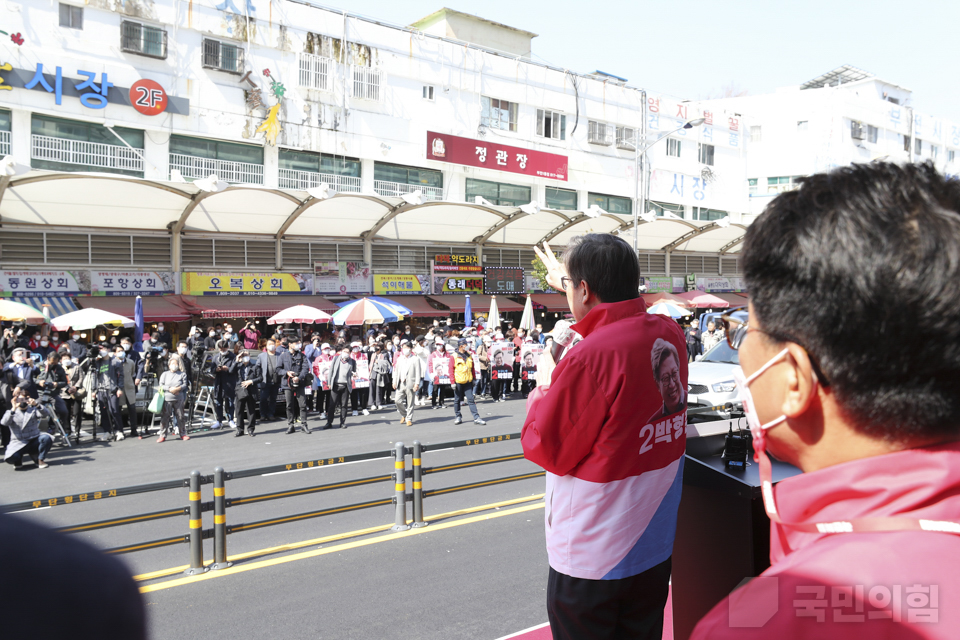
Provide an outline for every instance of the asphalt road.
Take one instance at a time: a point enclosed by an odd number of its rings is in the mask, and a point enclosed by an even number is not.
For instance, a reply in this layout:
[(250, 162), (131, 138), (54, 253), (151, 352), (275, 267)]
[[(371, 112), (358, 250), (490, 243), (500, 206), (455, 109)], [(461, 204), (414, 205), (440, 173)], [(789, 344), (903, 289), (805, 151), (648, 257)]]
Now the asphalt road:
[[(313, 518), (232, 534), (226, 539), (234, 568), (184, 580), (180, 574), (189, 557), (187, 545), (181, 544), (120, 556), (142, 580), (153, 638), (212, 637), (270, 638), (496, 638), (546, 621), (544, 598), (547, 568), (542, 517), (543, 477), (427, 497), (423, 503), (429, 526), (403, 533), (390, 533), (395, 509), (389, 505)], [(399, 426), (399, 415), (391, 409), (346, 420), (348, 429), (286, 435), (284, 421), (260, 425), (256, 438), (234, 437), (231, 431), (199, 431), (188, 441), (125, 440), (118, 443), (84, 443), (71, 450), (55, 446), (47, 470), (0, 468), (0, 501), (7, 503), (87, 493), (88, 501), (32, 510), (19, 516), (59, 527), (187, 506), (186, 488), (93, 500), (88, 496), (118, 487), (185, 478), (193, 468), (209, 475), (219, 465), (230, 471), (388, 450), (397, 442), (430, 444), (477, 439), (480, 444), (424, 453), (424, 468), (522, 453), (517, 438), (482, 444), (484, 437), (520, 432), (525, 404), (518, 396), (504, 404), (479, 403), (486, 425), (453, 425), (453, 411), (418, 407), (412, 427)], [(229, 498), (287, 491), (393, 473), (392, 457), (338, 465), (309, 467), (230, 481), (225, 492)], [(229, 526), (386, 498), (393, 495), (392, 479), (374, 483), (232, 507), (226, 512)], [(103, 549), (185, 534), (187, 516), (177, 517), (74, 534)], [(519, 459), (490, 465), (471, 466), (424, 476), (424, 489), (429, 490), (540, 471), (534, 464)], [(204, 541), (204, 561), (212, 561), (212, 540)], [(202, 501), (212, 500), (212, 485), (202, 486)], [(212, 528), (212, 512), (203, 513), (203, 528)]]

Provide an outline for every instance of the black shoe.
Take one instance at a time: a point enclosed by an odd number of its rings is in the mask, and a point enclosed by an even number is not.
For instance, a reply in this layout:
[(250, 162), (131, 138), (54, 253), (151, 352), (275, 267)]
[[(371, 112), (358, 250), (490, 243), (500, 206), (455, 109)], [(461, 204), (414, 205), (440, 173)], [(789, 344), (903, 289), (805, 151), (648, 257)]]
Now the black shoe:
[(239, 437), (244, 435), (244, 432), (241, 430), (239, 430), (235, 432), (235, 437)]
[(333, 429), (333, 425), (334, 424), (330, 423), (326, 425), (325, 425), (324, 429)]
[(255, 432), (253, 428), (249, 428), (251, 429), (248, 429), (247, 433), (250, 437), (254, 437), (255, 436)]
[(294, 427), (291, 424), (286, 431), (286, 434), (293, 434), (295, 431)]

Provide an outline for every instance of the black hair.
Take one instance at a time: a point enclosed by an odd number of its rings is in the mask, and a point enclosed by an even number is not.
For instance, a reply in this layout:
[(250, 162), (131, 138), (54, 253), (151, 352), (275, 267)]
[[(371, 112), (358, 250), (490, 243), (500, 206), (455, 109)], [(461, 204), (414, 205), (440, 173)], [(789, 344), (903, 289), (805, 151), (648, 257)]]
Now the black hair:
[(603, 233), (591, 233), (574, 237), (568, 244), (563, 258), (567, 271), (575, 286), (584, 281), (603, 304), (639, 298), (640, 270), (639, 262), (636, 254), (627, 242), (615, 235)]
[(864, 435), (902, 443), (960, 436), (960, 395), (956, 388), (960, 375), (960, 181), (943, 177), (931, 163), (900, 166), (886, 161), (846, 167), (801, 179), (799, 189), (779, 195), (746, 231), (742, 261), (754, 312), (769, 339), (795, 342), (808, 350), (821, 381), (832, 386), (841, 410)]

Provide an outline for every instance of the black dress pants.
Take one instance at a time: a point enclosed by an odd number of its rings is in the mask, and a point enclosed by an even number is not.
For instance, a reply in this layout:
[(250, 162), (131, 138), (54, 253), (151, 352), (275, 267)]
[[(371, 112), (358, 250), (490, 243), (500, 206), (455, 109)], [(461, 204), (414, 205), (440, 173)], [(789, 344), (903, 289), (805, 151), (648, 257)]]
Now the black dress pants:
[(554, 640), (604, 640), (609, 639), (658, 640), (662, 637), (664, 608), (667, 600), (672, 563), (669, 559), (635, 576), (614, 580), (596, 580), (576, 578), (557, 572), (551, 567), (549, 571), (547, 594), (547, 612)]
[(298, 387), (294, 388), (289, 388), (284, 390), (288, 427), (293, 429), (295, 418), (299, 417), (304, 431), (308, 431), (306, 400), (304, 387)]
[(347, 413), (351, 390), (349, 385), (343, 385), (335, 384), (330, 392), (330, 397), (327, 409), (327, 428), (332, 427), (335, 409), (339, 407), (340, 411), (340, 428), (344, 426)]

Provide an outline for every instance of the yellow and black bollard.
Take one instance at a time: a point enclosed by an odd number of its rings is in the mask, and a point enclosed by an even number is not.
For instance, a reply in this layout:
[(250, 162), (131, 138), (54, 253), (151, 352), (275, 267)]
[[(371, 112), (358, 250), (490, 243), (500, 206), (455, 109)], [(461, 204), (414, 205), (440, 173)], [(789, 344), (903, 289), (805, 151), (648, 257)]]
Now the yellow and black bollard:
[(390, 529), (393, 531), (403, 531), (411, 529), (406, 520), (406, 495), (405, 490), (406, 486), (405, 449), (402, 442), (395, 443), (395, 471), (393, 476), (395, 481), (395, 496), (394, 500), (396, 507), (396, 514), (395, 525)]
[(422, 456), (422, 444), (418, 441), (414, 441), (413, 446), (412, 458), (413, 484), (413, 521), (412, 526), (415, 528), (425, 527), (428, 523), (424, 521), (423, 514), (422, 468), (421, 464)]
[(196, 575), (208, 571), (203, 562), (203, 552), (202, 548), (203, 542), (201, 503), (201, 491), (200, 487), (201, 477), (199, 471), (193, 470), (190, 475), (189, 482), (189, 534), (190, 556), (190, 567), (183, 572), (187, 575)]
[(214, 564), (210, 567), (215, 570), (229, 567), (233, 564), (227, 561), (227, 553), (226, 538), (227, 534), (226, 519), (225, 474), (223, 467), (217, 467), (214, 471)]

